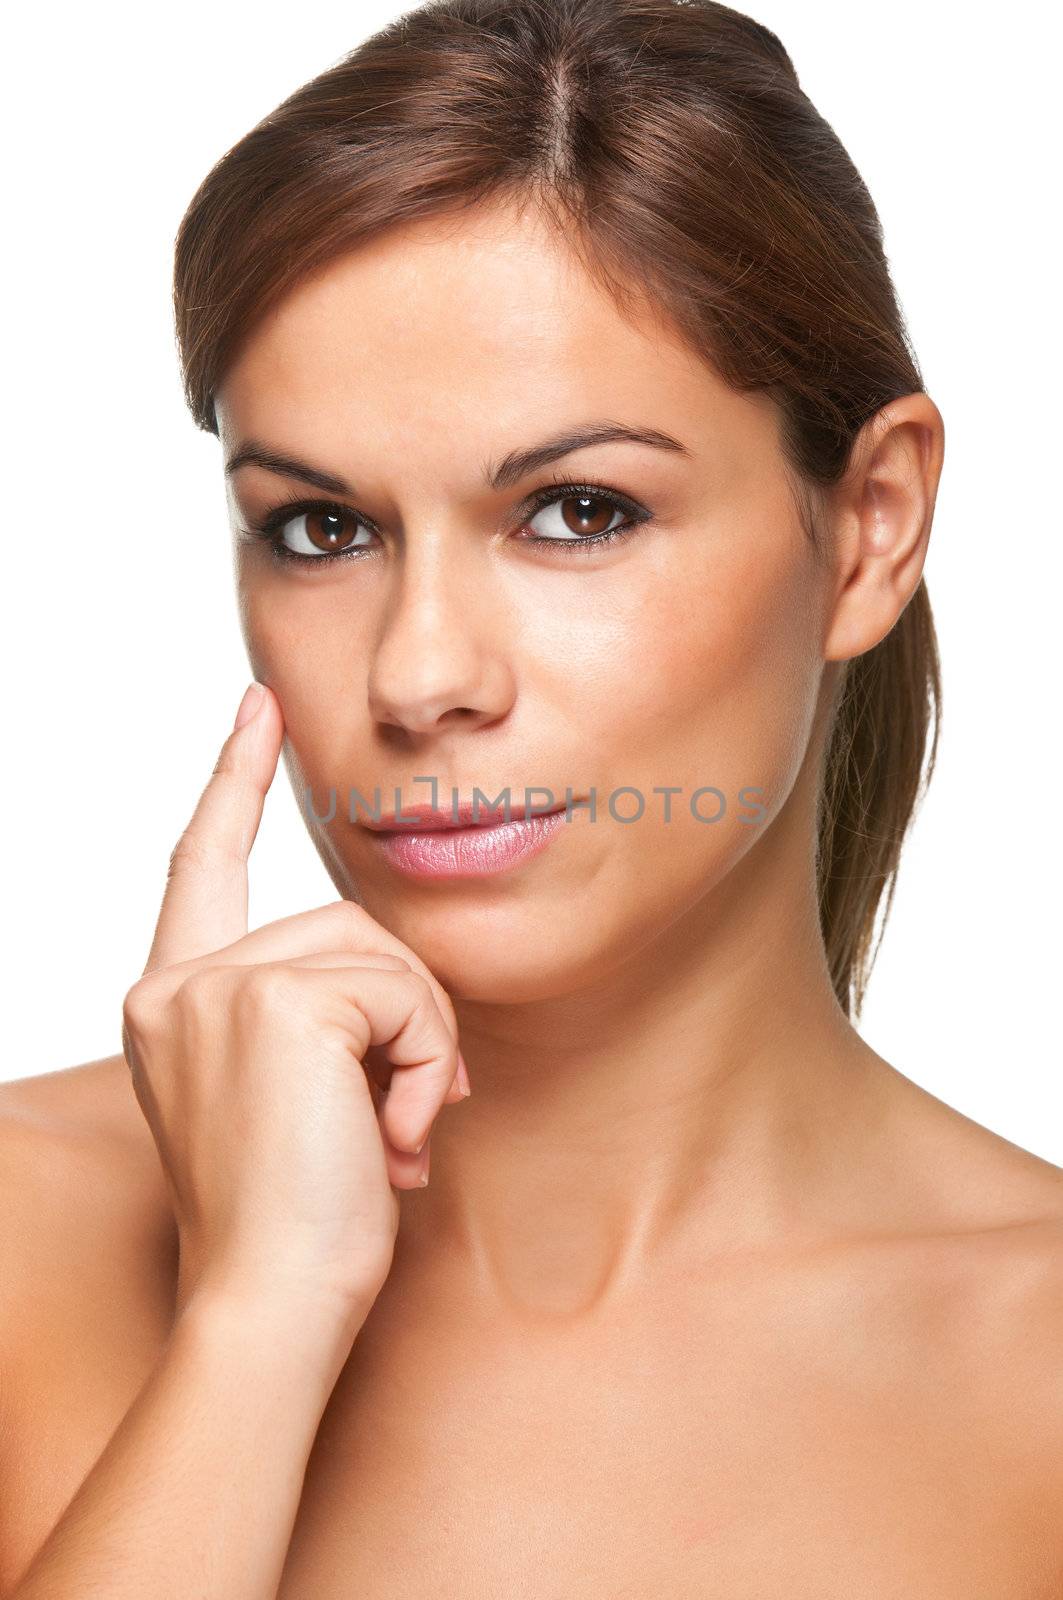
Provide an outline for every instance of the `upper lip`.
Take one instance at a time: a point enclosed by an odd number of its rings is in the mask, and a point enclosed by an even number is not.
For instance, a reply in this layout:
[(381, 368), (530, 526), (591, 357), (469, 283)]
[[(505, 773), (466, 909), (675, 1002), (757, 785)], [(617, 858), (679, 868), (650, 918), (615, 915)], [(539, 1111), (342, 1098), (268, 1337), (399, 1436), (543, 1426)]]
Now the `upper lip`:
[(541, 809), (533, 803), (530, 807), (513, 801), (509, 803), (508, 814), (504, 803), (493, 807), (482, 800), (475, 804), (471, 801), (460, 801), (454, 806), (435, 808), (426, 803), (403, 805), (400, 812), (381, 813), (379, 818), (363, 814), (361, 820), (364, 826), (374, 831), (432, 831), (477, 826), (495, 826), (524, 818), (529, 809), (538, 817), (564, 808), (564, 801), (550, 807), (548, 811)]

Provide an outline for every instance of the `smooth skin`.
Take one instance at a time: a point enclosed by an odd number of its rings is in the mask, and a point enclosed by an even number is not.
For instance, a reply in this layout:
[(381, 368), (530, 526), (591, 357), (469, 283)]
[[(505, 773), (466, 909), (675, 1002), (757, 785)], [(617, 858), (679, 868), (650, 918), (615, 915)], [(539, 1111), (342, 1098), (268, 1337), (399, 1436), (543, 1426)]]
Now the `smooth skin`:
[[(127, 1054), (3, 1086), (5, 1428), (0, 1578), (20, 1600), (73, 1596), (98, 1572), (107, 1594), (394, 1598), (416, 1593), (756, 1597), (1048, 1600), (1063, 1581), (1063, 1173), (931, 1096), (866, 1045), (835, 1003), (818, 928), (813, 863), (816, 756), (836, 664), (873, 647), (896, 622), (922, 574), (945, 444), (940, 412), (922, 392), (894, 401), (865, 428), (829, 504), (829, 560), (812, 559), (766, 397), (734, 394), (651, 311), (626, 321), (531, 209), (498, 208), (403, 227), (319, 272), (263, 318), (225, 375), (217, 405), (226, 461), (254, 443), (349, 485), (342, 494), (247, 461), (226, 475), (243, 631), (265, 706), (235, 737), (243, 820), (224, 838), (220, 813), (175, 868), (148, 972), (127, 997)], [(543, 853), (494, 879), (430, 882), (399, 876), (344, 803), (349, 789), (424, 802), (426, 773), (463, 798), (538, 785), (600, 798), (597, 820), (578, 809)], [(282, 743), (290, 778), (330, 820), (307, 823), (343, 902), (247, 932), (244, 864)], [(589, 552), (533, 546), (527, 535), (576, 536), (561, 500), (536, 512), (527, 499), (553, 481), (620, 493), (651, 514), (627, 537)], [(283, 564), (248, 527), (295, 497), (331, 502), (357, 554), (316, 567)], [(510, 453), (601, 419), (665, 433), (683, 448), (600, 442), (492, 490), (484, 477)], [(685, 800), (710, 783), (729, 801), (718, 824), (697, 822)], [(648, 801), (638, 822), (617, 823), (603, 801), (626, 785)], [(743, 787), (762, 791), (763, 821), (740, 822)], [(457, 1115), (459, 1044), (473, 1089)], [(300, 550), (313, 523), (295, 515), (284, 536)], [(681, 790), (667, 823), (657, 785)]]
[[(314, 1432), (345, 1359), (390, 1270), (399, 1217), (396, 1187), (419, 1181), (425, 1161), (412, 1159), (446, 1099), (462, 1098), (453, 1007), (430, 972), (358, 907), (340, 902), (248, 932), (246, 850), (259, 825), (264, 797), (277, 766), (282, 721), (270, 691), (254, 689), (174, 856), (146, 971), (123, 1002), (124, 1056), (170, 1190), (179, 1248), (174, 1324), (167, 1353), (14, 1591), (23, 1600), (82, 1594), (227, 1597), (252, 1600), (277, 1592)], [(388, 1064), (376, 1074), (362, 1067), (383, 1051)]]

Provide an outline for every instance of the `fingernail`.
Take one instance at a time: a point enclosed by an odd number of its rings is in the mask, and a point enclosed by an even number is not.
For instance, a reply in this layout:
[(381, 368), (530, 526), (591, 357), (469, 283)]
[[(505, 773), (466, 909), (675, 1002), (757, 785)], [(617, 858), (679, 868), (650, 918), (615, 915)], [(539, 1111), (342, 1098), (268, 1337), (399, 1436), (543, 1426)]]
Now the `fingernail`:
[(424, 1155), (423, 1166), (419, 1182), (420, 1186), (427, 1186), (429, 1179), (430, 1151), (430, 1147), (424, 1150)]
[(458, 1084), (464, 1097), (471, 1094), (471, 1087), (467, 1067), (464, 1058), (459, 1049), (458, 1054), (458, 1066), (456, 1076)]
[(252, 681), (246, 690), (239, 707), (236, 717), (233, 731), (240, 729), (256, 715), (264, 700), (264, 687), (256, 681)]

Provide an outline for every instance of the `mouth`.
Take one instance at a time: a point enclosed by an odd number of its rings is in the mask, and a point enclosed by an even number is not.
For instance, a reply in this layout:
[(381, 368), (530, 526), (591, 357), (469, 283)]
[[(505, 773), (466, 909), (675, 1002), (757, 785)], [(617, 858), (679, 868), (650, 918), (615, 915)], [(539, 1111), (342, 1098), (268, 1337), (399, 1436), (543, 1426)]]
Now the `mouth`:
[(515, 821), (528, 821), (555, 814), (565, 809), (564, 801), (546, 811), (518, 804), (489, 806), (484, 802), (464, 801), (447, 808), (434, 808), (426, 803), (403, 806), (399, 812), (384, 813), (379, 817), (362, 818), (362, 825), (374, 832), (405, 834), (464, 830), (470, 828), (492, 828)]
[(410, 806), (398, 814), (367, 823), (374, 845), (386, 862), (401, 873), (422, 878), (480, 877), (505, 872), (545, 848), (567, 819), (564, 803), (548, 812), (511, 804), (507, 821), (505, 807), (459, 805), (449, 812), (425, 806)]

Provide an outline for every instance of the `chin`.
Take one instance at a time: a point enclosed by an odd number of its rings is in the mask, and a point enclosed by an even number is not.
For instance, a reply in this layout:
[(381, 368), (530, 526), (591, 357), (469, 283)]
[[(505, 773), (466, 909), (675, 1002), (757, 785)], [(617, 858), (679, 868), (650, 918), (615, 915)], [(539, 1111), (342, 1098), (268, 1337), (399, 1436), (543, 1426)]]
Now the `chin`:
[[(500, 1004), (518, 1004), (558, 998), (581, 989), (603, 973), (602, 953), (588, 941), (586, 924), (563, 918), (549, 897), (491, 904), (451, 894), (442, 899), (403, 903), (401, 897), (376, 894), (357, 884), (339, 891), (359, 904), (422, 959), (452, 998)], [(576, 943), (568, 950), (566, 934), (570, 927)]]

